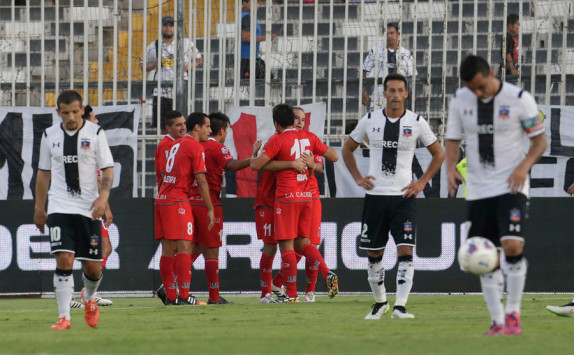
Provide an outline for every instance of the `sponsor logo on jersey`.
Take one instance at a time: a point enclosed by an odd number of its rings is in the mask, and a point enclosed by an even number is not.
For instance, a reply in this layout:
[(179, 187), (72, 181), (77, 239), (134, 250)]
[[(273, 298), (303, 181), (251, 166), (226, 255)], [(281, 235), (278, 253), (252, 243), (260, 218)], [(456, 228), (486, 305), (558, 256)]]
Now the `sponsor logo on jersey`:
[(90, 149), (90, 140), (86, 138), (82, 138), (80, 144), (80, 148), (85, 149)]
[(184, 215), (186, 212), (184, 208), (179, 208), (178, 211), (178, 213)]
[(376, 148), (395, 148), (393, 149), (400, 148), (406, 148), (410, 147), (408, 142), (390, 141), (378, 140), (374, 140), (372, 141), (371, 142), (371, 147)]
[(264, 217), (265, 215), (265, 213), (262, 209), (259, 213), (260, 217)]
[(412, 136), (412, 127), (406, 127), (406, 125), (403, 129), (403, 136), (408, 137)]
[(308, 178), (307, 174), (297, 174), (297, 180), (298, 182), (307, 181), (308, 179)]
[(499, 112), (499, 118), (502, 119), (506, 119), (510, 118), (509, 106), (501, 106)]
[(55, 148), (56, 147), (60, 147), (60, 144), (62, 143), (58, 142), (56, 143), (52, 143), (52, 147)]
[(160, 194), (162, 195), (158, 195), (157, 198), (158, 200), (167, 199), (167, 196), (164, 194)]
[(190, 198), (190, 200), (195, 201), (203, 201), (203, 200), (201, 196), (202, 195), (192, 195)]
[(176, 177), (174, 176), (169, 176), (167, 175), (163, 177), (163, 182), (166, 183), (176, 183)]
[(281, 208), (276, 208), (276, 214), (281, 214)]
[(483, 124), (481, 125), (477, 125), (476, 128), (476, 133), (479, 134), (493, 134), (494, 132), (494, 125), (490, 124)]
[(408, 221), (407, 220), (404, 224), (404, 231), (407, 232), (412, 232), (413, 228), (412, 222)]
[(378, 127), (373, 127), (372, 130), (373, 134), (375, 132), (380, 133), (380, 129), (382, 128)]
[(224, 154), (229, 154), (229, 151), (225, 146), (221, 148), (221, 152)]
[(304, 192), (287, 193), (285, 194), (285, 198), (292, 198), (296, 197), (305, 198), (312, 198), (312, 192), (308, 191)]
[(98, 255), (98, 249), (89, 249), (89, 254), (92, 255), (92, 254), (94, 255)]
[(471, 109), (468, 110), (466, 109), (463, 110), (463, 115), (468, 115), (472, 116), (473, 114), (473, 110)]
[(65, 155), (61, 157), (64, 164), (74, 163), (78, 163), (78, 156), (76, 155)]
[(90, 238), (90, 246), (95, 247), (99, 245), (99, 237), (96, 235), (92, 235)]
[(521, 219), (520, 210), (516, 209), (512, 209), (510, 212), (510, 218), (509, 216), (510, 221), (515, 222), (520, 222)]

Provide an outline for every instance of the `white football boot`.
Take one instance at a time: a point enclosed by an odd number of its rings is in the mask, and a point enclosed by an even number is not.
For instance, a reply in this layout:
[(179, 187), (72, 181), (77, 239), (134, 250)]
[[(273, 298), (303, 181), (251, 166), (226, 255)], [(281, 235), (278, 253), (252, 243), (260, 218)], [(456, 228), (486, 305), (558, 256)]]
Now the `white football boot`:
[(382, 315), (386, 314), (389, 309), (388, 301), (383, 303), (377, 303), (373, 304), (371, 312), (365, 316), (364, 320), (376, 320), (381, 319)]
[(574, 300), (572, 300), (572, 302), (562, 306), (553, 306), (549, 305), (545, 308), (550, 312), (558, 316), (565, 317), (574, 317)]

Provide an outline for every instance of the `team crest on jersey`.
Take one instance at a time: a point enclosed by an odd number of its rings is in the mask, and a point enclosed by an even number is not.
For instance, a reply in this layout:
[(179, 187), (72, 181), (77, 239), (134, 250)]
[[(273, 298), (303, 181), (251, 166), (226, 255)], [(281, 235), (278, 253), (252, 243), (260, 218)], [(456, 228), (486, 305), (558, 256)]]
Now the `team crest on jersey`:
[(259, 214), (262, 218), (263, 217), (265, 216), (265, 212), (264, 211), (260, 211)]
[(90, 237), (90, 246), (95, 247), (99, 245), (99, 237), (96, 235), (94, 235)]
[(281, 208), (276, 208), (276, 214), (281, 214)]
[(185, 210), (184, 208), (179, 208), (178, 211), (178, 213), (184, 215), (186, 211)]
[(229, 151), (225, 146), (221, 148), (222, 153), (225, 154), (229, 154)]
[(501, 106), (499, 112), (499, 118), (502, 119), (506, 119), (510, 118), (509, 111), (509, 107), (507, 106)]
[(515, 222), (520, 222), (521, 218), (520, 210), (519, 210), (515, 208), (510, 211), (510, 218), (509, 216), (510, 221)]
[(408, 137), (412, 136), (412, 127), (408, 127), (406, 125), (403, 129), (403, 136)]
[(413, 228), (412, 222), (408, 221), (407, 220), (404, 224), (404, 231), (407, 232), (412, 232)]
[(90, 140), (86, 138), (82, 138), (80, 143), (80, 147), (83, 149), (90, 149)]

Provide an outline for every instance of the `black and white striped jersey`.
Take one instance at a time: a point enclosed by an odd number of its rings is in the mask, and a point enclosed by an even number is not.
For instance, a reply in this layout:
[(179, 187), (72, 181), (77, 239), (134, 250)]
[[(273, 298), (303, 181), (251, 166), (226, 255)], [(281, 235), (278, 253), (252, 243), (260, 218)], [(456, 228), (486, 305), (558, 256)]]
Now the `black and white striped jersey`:
[(418, 139), (427, 147), (433, 144), (437, 139), (424, 118), (409, 110), (405, 110), (404, 114), (399, 118), (389, 118), (385, 115), (384, 110), (378, 110), (364, 116), (350, 136), (355, 142), (360, 143), (368, 137), (370, 148), (370, 156), (369, 175), (375, 177), (373, 189), (365, 191), (369, 195), (403, 195), (402, 189), (413, 181), (412, 163)]
[(82, 127), (74, 132), (68, 132), (64, 130), (61, 124), (55, 125), (45, 130), (41, 141), (40, 156), (38, 167), (41, 170), (51, 171), (51, 183), (48, 193), (48, 214), (56, 213), (77, 214), (91, 217), (90, 207), (98, 196), (97, 170), (113, 167), (114, 161), (103, 129), (99, 126), (88, 121), (84, 121)]
[[(482, 199), (502, 195), (510, 192), (507, 180), (515, 169), (525, 157), (526, 140), (544, 133), (544, 129), (540, 121), (536, 102), (529, 93), (514, 85), (506, 82), (501, 82), (501, 88), (495, 96), (487, 100), (480, 99), (470, 90), (466, 87), (458, 90), (450, 103), (446, 136), (446, 140), (461, 140), (464, 134), (466, 141), (467, 173), (467, 200)], [(529, 181), (528, 178), (522, 191), (527, 197), (529, 194)]]

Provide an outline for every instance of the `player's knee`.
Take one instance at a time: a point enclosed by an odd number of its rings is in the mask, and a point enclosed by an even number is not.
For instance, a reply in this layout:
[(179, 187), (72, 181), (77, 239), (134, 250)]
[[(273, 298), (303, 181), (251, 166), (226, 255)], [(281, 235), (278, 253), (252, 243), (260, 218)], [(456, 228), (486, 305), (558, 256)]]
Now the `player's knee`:
[(57, 252), (56, 255), (57, 268), (60, 269), (64, 270), (68, 270), (73, 268), (74, 258), (74, 254), (66, 252)]
[(413, 254), (413, 246), (407, 245), (401, 245), (397, 247), (397, 254), (399, 257), (402, 256), (412, 256)]
[(501, 243), (505, 253), (508, 256), (517, 256), (523, 253), (523, 244), (521, 240), (515, 239), (505, 239)]

